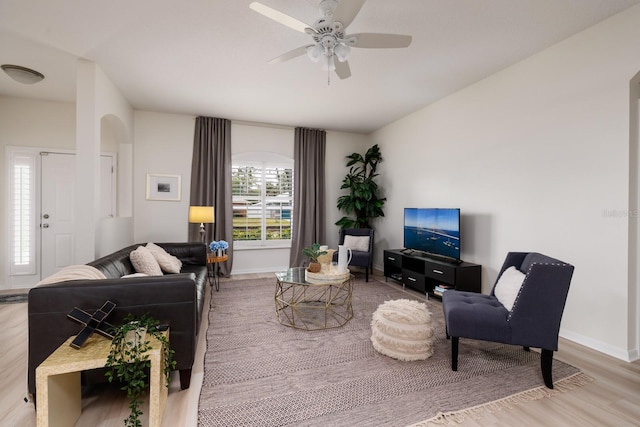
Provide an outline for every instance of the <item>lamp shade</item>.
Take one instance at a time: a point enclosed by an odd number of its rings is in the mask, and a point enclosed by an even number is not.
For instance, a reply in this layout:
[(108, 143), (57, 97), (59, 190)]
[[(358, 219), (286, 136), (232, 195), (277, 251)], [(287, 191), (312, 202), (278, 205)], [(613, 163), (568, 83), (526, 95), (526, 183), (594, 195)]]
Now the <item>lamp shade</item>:
[(202, 223), (200, 224), (209, 223), (214, 223), (214, 207), (210, 206), (189, 206), (189, 223)]

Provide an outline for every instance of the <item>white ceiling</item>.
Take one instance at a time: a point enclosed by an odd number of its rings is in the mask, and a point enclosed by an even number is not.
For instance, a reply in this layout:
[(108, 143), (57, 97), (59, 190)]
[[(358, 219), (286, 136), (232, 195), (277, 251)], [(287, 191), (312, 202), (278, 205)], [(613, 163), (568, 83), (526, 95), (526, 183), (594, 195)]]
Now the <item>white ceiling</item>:
[[(635, 4), (638, 0), (368, 0), (346, 33), (369, 32), (412, 34), (414, 42), (406, 49), (352, 49), (350, 61), (352, 77), (341, 81), (334, 73), (328, 86), (327, 73), (304, 56), (280, 64), (266, 64), (269, 59), (310, 42), (310, 37), (266, 18), (248, 8), (249, 0), (0, 0), (0, 64), (17, 64), (38, 70), (47, 77), (37, 85), (21, 85), (0, 72), (0, 95), (75, 102), (76, 58), (94, 60), (136, 109), (227, 118), (237, 120), (368, 133), (471, 84)], [(318, 0), (260, 0), (264, 4), (312, 25), (319, 16)]]

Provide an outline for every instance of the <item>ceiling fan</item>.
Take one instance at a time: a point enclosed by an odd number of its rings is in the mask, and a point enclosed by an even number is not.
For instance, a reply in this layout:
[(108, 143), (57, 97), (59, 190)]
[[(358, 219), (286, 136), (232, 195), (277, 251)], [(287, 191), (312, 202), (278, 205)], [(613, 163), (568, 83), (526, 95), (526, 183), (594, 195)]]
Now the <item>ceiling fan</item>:
[(362, 48), (400, 48), (409, 47), (413, 37), (407, 35), (372, 33), (366, 33), (346, 34), (346, 29), (356, 17), (366, 0), (322, 0), (319, 6), (322, 16), (313, 25), (309, 25), (297, 19), (258, 2), (252, 2), (249, 8), (271, 19), (295, 30), (308, 34), (312, 37), (313, 43), (292, 50), (269, 61), (269, 63), (283, 62), (300, 56), (306, 53), (313, 62), (321, 62), (325, 70), (334, 70), (340, 79), (345, 79), (351, 76), (350, 68), (348, 63), (351, 47)]

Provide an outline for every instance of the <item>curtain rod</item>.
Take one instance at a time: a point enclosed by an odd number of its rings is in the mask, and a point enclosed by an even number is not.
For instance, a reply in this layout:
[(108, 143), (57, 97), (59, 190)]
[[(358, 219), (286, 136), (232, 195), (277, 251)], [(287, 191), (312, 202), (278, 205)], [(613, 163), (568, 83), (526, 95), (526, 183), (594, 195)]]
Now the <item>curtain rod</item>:
[[(264, 127), (274, 128), (276, 129), (295, 130), (296, 126), (295, 126), (281, 125), (268, 123), (248, 121), (239, 120), (235, 120), (231, 119), (232, 124), (236, 124), (249, 126)], [(314, 129), (323, 131), (327, 131), (325, 129), (307, 128), (310, 129)], [(298, 127), (306, 128), (308, 127), (302, 126), (297, 126)], [(194, 120), (198, 117), (196, 116)]]

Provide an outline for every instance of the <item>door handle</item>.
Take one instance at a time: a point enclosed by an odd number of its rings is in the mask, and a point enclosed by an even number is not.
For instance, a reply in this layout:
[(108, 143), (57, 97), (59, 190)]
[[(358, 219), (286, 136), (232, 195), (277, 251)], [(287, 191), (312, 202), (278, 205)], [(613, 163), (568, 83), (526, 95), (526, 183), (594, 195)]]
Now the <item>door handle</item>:
[(48, 223), (44, 223), (43, 225), (42, 223), (42, 228), (49, 228), (49, 224)]
[(43, 217), (44, 219), (48, 219), (50, 217), (49, 214), (44, 214)]

